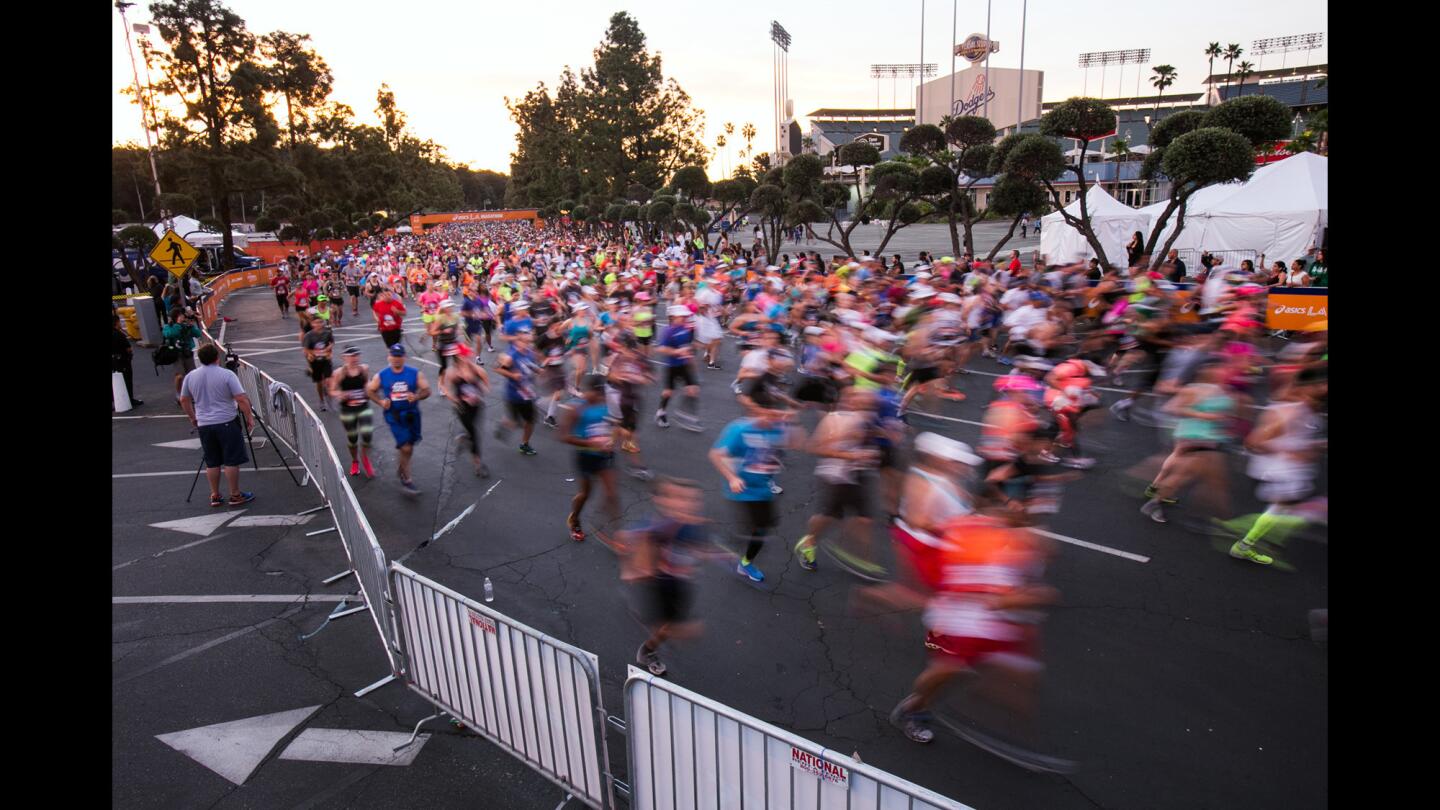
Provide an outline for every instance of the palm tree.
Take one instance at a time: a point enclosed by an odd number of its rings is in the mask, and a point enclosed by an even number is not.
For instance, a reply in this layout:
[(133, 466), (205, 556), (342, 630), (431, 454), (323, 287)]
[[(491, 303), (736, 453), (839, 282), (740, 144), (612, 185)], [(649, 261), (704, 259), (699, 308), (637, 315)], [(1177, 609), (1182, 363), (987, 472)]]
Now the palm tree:
[(1108, 150), (1115, 159), (1115, 184), (1114, 189), (1116, 198), (1118, 199), (1121, 185), (1121, 164), (1129, 158), (1131, 154), (1127, 137), (1117, 137), (1108, 145)]
[(1204, 52), (1208, 59), (1209, 67), (1209, 74), (1207, 84), (1213, 83), (1213, 65), (1215, 58), (1223, 55), (1223, 51), (1218, 41), (1209, 43)]
[(716, 140), (717, 154), (717, 159), (721, 159), (722, 174), (728, 177), (727, 163), (724, 159), (725, 155), (724, 150), (727, 142), (725, 136), (722, 134), (717, 136)]
[(1154, 74), (1151, 78), (1151, 84), (1158, 90), (1155, 108), (1155, 117), (1158, 121), (1158, 109), (1163, 92), (1168, 87), (1174, 84), (1178, 74), (1174, 66), (1164, 64), (1151, 68)]
[(1238, 69), (1235, 74), (1239, 80), (1239, 91), (1236, 95), (1243, 95), (1243, 86), (1246, 78), (1254, 73), (1254, 66), (1248, 61), (1243, 61), (1238, 65)]
[(1239, 59), (1243, 52), (1243, 48), (1238, 44), (1229, 44), (1225, 50), (1224, 55), (1227, 61), (1227, 76), (1232, 73), (1232, 66), (1235, 60)]

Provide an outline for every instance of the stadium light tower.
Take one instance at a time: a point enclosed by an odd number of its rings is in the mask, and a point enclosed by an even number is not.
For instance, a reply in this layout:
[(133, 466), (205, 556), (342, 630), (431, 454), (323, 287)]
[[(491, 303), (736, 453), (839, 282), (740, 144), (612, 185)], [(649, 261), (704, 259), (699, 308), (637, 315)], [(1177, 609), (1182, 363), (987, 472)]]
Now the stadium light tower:
[[(878, 79), (889, 76), (893, 80), (899, 77), (913, 78), (918, 76), (922, 77), (934, 77), (938, 71), (938, 63), (909, 63), (905, 64), (871, 64), (871, 77), (877, 79), (877, 106), (878, 104)], [(896, 104), (892, 81), (892, 107)], [(917, 123), (919, 119), (919, 113), (917, 109)]]
[(1257, 70), (1263, 69), (1263, 55), (1278, 53), (1282, 54), (1282, 68), (1284, 67), (1285, 55), (1293, 51), (1309, 51), (1317, 49), (1323, 46), (1324, 38), (1324, 32), (1319, 32), (1302, 35), (1295, 35), (1257, 40), (1252, 41), (1251, 53), (1261, 56), (1260, 65)]
[(770, 36), (775, 46), (773, 54), (774, 92), (775, 147), (772, 153), (772, 161), (778, 158), (782, 151), (781, 147), (784, 137), (786, 110), (786, 103), (788, 99), (788, 49), (792, 41), (791, 35), (778, 22), (771, 20)]
[(1121, 65), (1123, 70), (1123, 64), (1143, 64), (1149, 60), (1151, 56), (1150, 48), (1081, 53), (1079, 57), (1078, 66), (1085, 69), (1085, 88), (1084, 95), (1088, 95), (1088, 74), (1089, 68), (1098, 65), (1102, 67), (1100, 97), (1104, 98), (1105, 68), (1109, 65)]

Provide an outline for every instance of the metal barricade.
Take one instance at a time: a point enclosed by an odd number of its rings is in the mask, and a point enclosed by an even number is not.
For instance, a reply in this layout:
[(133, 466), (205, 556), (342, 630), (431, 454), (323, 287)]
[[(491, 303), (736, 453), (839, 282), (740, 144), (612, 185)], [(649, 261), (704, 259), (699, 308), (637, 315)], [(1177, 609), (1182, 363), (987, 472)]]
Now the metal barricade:
[(596, 657), (518, 622), (395, 563), (390, 564), (391, 581), (406, 664), (403, 676), (409, 687), (477, 733), (501, 747), (590, 807), (610, 810), (614, 802)]
[(317, 482), (326, 496), (334, 522), (376, 628), (382, 640), (391, 669), (391, 674), (398, 677), (401, 670), (399, 640), (389, 585), (388, 562), (369, 523), (360, 507), (333, 447), (326, 438), (322, 438), (320, 473)]
[[(1248, 259), (1256, 266), (1256, 270), (1260, 270), (1258, 250), (1228, 250), (1208, 251), (1218, 262), (1213, 266), (1228, 268), (1239, 268), (1242, 260)], [(1198, 275), (1203, 269), (1200, 264), (1200, 258), (1206, 251), (1189, 248), (1177, 249), (1177, 256), (1186, 263), (1188, 275)]]
[(624, 690), (629, 759), (630, 805), (635, 810), (766, 808), (770, 810), (880, 810), (901, 809), (971, 810), (962, 804), (716, 702), (631, 666)]

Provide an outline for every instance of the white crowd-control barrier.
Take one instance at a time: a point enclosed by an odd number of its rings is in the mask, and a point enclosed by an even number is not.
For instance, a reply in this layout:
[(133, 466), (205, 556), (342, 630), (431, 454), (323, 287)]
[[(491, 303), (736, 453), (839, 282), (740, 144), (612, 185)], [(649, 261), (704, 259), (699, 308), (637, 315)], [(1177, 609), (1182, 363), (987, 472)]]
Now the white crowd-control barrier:
[(398, 677), (401, 669), (398, 639), (389, 590), (388, 562), (369, 523), (360, 506), (322, 422), (306, 402), (292, 391), (277, 386), (277, 381), (247, 361), (242, 356), (235, 370), (258, 419), (275, 439), (284, 444), (301, 462), (309, 479), (325, 499), (366, 606), (379, 635), (390, 667), (390, 677)]
[(614, 805), (609, 760), (604, 734), (604, 713), (598, 677), (597, 657), (533, 629), (395, 563), (391, 563), (391, 576), (407, 666), (403, 676), (408, 686), (477, 733), (494, 742), (587, 805), (606, 810)]
[(733, 808), (783, 810), (971, 810), (961, 804), (711, 700), (632, 666), (623, 690), (627, 724), (631, 805), (636, 810), (726, 810)]

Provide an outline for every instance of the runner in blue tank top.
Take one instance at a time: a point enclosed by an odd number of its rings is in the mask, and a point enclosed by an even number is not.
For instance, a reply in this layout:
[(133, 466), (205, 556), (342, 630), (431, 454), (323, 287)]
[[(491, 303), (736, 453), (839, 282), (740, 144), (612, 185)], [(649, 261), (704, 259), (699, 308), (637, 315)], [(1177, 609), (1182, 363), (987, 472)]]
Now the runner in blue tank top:
[(614, 458), (611, 420), (604, 395), (604, 378), (599, 375), (588, 375), (582, 382), (583, 399), (574, 404), (567, 412), (561, 440), (576, 447), (579, 487), (567, 519), (571, 538), (577, 542), (585, 540), (585, 533), (581, 526), (580, 516), (592, 488), (592, 478), (599, 478), (604, 490), (604, 506), (612, 525), (620, 519), (619, 501), (615, 485), (613, 466)]
[(397, 472), (406, 493), (414, 495), (420, 492), (410, 475), (410, 465), (415, 443), (421, 441), (421, 417), (418, 402), (429, 397), (431, 390), (423, 374), (417, 368), (405, 366), (405, 347), (398, 343), (389, 348), (389, 366), (372, 377), (366, 388), (368, 396), (384, 410), (385, 418), (395, 439), (398, 455)]

